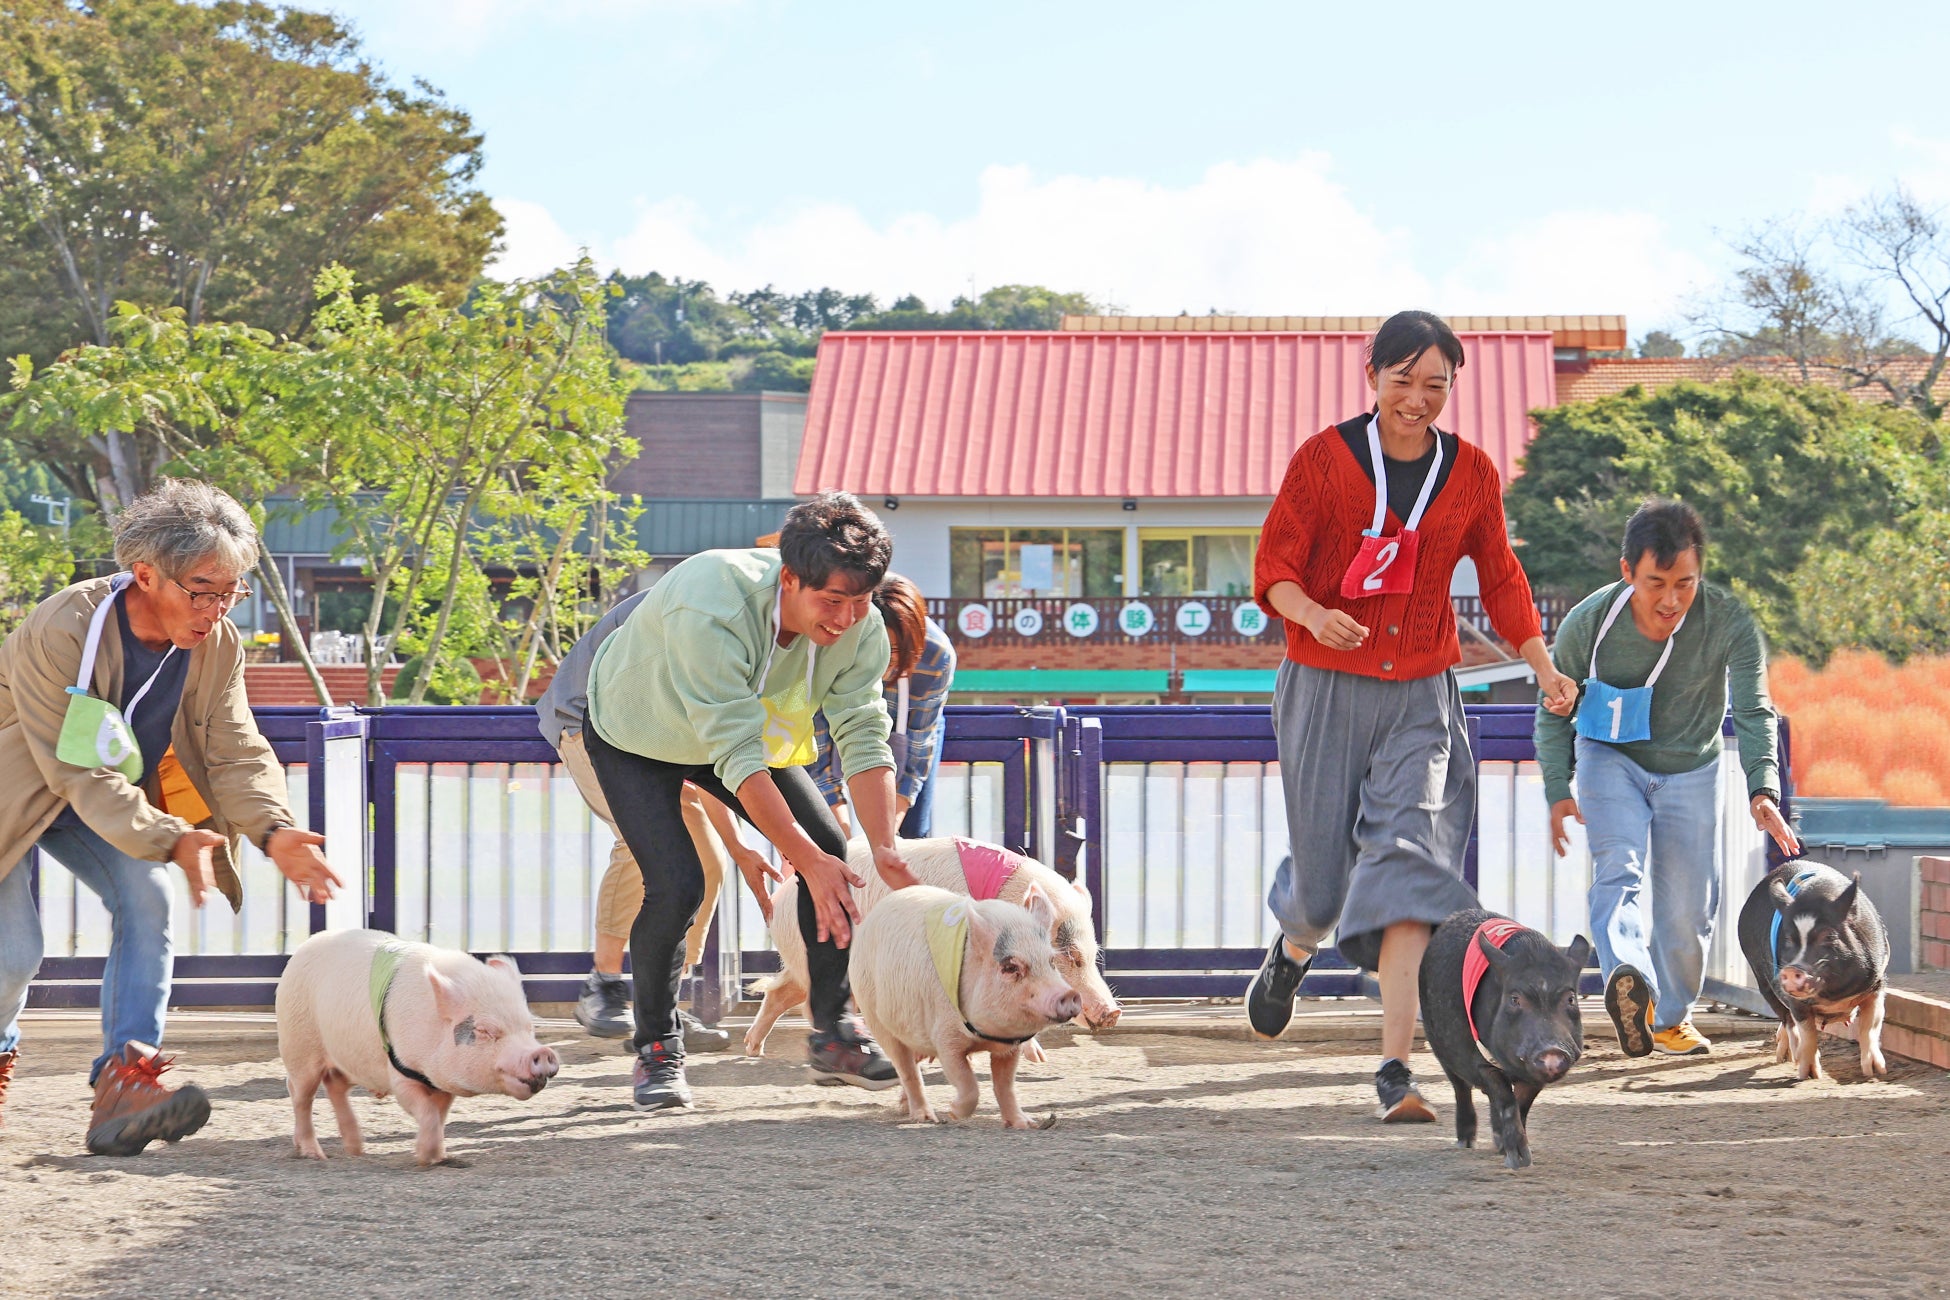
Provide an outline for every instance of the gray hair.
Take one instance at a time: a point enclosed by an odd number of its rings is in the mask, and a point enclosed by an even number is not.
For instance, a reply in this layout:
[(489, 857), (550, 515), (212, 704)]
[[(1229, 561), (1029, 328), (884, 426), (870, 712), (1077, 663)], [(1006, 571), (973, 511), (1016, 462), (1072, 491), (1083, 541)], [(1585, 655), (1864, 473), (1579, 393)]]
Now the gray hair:
[(152, 564), (166, 576), (174, 579), (210, 557), (241, 574), (255, 565), (258, 555), (258, 533), (247, 512), (234, 498), (204, 482), (187, 479), (163, 479), (155, 488), (132, 501), (114, 518), (114, 556), (119, 567), (127, 571), (136, 561)]

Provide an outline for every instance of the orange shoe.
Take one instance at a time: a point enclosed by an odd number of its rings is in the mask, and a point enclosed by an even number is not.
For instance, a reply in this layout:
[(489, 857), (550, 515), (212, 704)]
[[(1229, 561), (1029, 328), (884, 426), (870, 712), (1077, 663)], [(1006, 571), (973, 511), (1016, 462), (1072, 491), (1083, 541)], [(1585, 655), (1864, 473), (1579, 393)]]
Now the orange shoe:
[(210, 1104), (203, 1090), (192, 1083), (173, 1090), (161, 1084), (158, 1078), (172, 1063), (153, 1046), (132, 1041), (106, 1063), (96, 1082), (94, 1100), (86, 1142), (87, 1149), (96, 1155), (133, 1156), (154, 1140), (173, 1142), (200, 1129), (210, 1116)]
[(4, 1127), (4, 1103), (14, 1068), (20, 1053), (17, 1050), (0, 1054), (0, 1127)]

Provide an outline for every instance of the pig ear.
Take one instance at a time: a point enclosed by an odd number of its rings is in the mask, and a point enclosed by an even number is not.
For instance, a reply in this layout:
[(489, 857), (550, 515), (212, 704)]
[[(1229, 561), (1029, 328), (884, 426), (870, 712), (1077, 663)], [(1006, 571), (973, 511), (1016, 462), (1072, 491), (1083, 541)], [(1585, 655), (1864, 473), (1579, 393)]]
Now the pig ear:
[(444, 976), (429, 963), (425, 968), (425, 975), (431, 990), (437, 1015), (443, 1022), (457, 1023), (472, 1013), (465, 1004), (458, 984)]
[(1854, 872), (1851, 882), (1837, 898), (1834, 905), (1835, 914), (1840, 917), (1845, 917), (1851, 913), (1855, 906), (1858, 898), (1860, 885), (1860, 872)]
[(1487, 937), (1479, 932), (1476, 937), (1476, 944), (1488, 961), (1490, 968), (1500, 971), (1505, 969), (1510, 959), (1508, 955), (1496, 945), (1489, 942)]
[(1085, 916), (1090, 916), (1093, 910), (1094, 902), (1088, 888), (1082, 880), (1074, 880), (1069, 882), (1071, 888), (1075, 891), (1083, 906)]
[(1779, 913), (1785, 915), (1791, 907), (1792, 897), (1788, 890), (1784, 879), (1775, 875), (1768, 880), (1768, 893), (1775, 909)]
[(1021, 905), (1028, 910), (1042, 932), (1048, 933), (1054, 925), (1056, 920), (1055, 908), (1047, 894), (1038, 883), (1032, 882), (1028, 887), (1023, 897)]
[(506, 954), (494, 954), (485, 959), (485, 964), (493, 969), (507, 973), (518, 981), (522, 978), (522, 973), (513, 957)]
[(1588, 939), (1581, 934), (1574, 937), (1573, 941), (1563, 951), (1577, 971), (1582, 972), (1588, 964), (1592, 949)]

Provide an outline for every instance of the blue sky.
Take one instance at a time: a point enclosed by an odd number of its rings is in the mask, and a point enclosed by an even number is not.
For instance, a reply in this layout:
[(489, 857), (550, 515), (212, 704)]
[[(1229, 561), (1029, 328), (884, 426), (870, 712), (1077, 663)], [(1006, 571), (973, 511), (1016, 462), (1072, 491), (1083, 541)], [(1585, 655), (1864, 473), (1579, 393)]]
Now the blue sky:
[(1058, 0), (956, 4), (703, 0), (339, 0), (378, 63), (397, 81), (423, 76), (471, 113), (488, 138), (483, 185), (510, 221), (504, 272), (534, 273), (587, 245), (604, 265), (706, 278), (722, 289), (761, 285), (918, 293), (932, 302), (1008, 280), (1079, 290), (1138, 312), (1383, 313), (1414, 304), (1448, 312), (1628, 312), (1633, 334), (1679, 321), (1685, 302), (1725, 276), (1724, 235), (1774, 214), (1823, 215), (1898, 179), (1937, 203), (1950, 203), (1950, 120), (1940, 95), (1950, 42), (1940, 5), (1881, 3), (1869, 18), (1832, 4), (1164, 4)]

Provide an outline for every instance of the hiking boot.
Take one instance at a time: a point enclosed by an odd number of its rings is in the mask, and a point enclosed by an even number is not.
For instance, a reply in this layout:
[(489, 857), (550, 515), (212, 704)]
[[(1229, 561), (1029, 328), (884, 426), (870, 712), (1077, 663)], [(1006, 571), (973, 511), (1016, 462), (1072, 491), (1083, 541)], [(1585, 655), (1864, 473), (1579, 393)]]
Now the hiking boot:
[(1710, 1042), (1692, 1024), (1689, 1019), (1668, 1029), (1655, 1032), (1652, 1036), (1652, 1047), (1660, 1054), (1675, 1056), (1691, 1056), (1709, 1054)]
[(809, 1038), (809, 1063), (818, 1083), (846, 1083), (869, 1090), (879, 1090), (894, 1086), (900, 1081), (895, 1067), (863, 1028), (850, 1022), (844, 1022), (834, 1032), (815, 1032)]
[(4, 1127), (4, 1103), (13, 1072), (19, 1056), (18, 1050), (0, 1053), (0, 1127)]
[(680, 1047), (667, 1040), (658, 1040), (639, 1048), (633, 1074), (633, 1105), (638, 1112), (652, 1112), (670, 1109), (690, 1109), (693, 1104), (693, 1096), (684, 1071), (684, 1055)]
[(686, 1053), (691, 1054), (724, 1051), (728, 1046), (730, 1037), (727, 1031), (705, 1024), (689, 1012), (679, 1008), (678, 1017)]
[(632, 981), (624, 975), (611, 975), (592, 969), (575, 1004), (574, 1018), (592, 1036), (603, 1038), (619, 1038), (633, 1035), (635, 1029), (631, 1007)]
[(1619, 965), (1608, 978), (1604, 994), (1605, 1007), (1613, 1022), (1621, 1048), (1627, 1057), (1641, 1057), (1653, 1051), (1652, 1013), (1654, 1001), (1650, 984), (1642, 973), (1630, 965)]
[(1276, 936), (1268, 950), (1266, 958), (1245, 991), (1244, 1004), (1252, 1031), (1259, 1039), (1276, 1039), (1290, 1024), (1296, 994), (1312, 960), (1297, 962), (1286, 954), (1284, 937)]
[(151, 1141), (174, 1142), (199, 1130), (210, 1116), (210, 1104), (202, 1088), (190, 1083), (174, 1090), (159, 1083), (159, 1076), (171, 1066), (173, 1058), (164, 1057), (154, 1046), (132, 1041), (106, 1063), (96, 1081), (86, 1148), (95, 1155), (130, 1156), (140, 1153)]
[(1434, 1122), (1435, 1114), (1416, 1087), (1411, 1072), (1404, 1062), (1391, 1057), (1382, 1063), (1374, 1078), (1379, 1100), (1376, 1116), (1387, 1123), (1411, 1123)]

